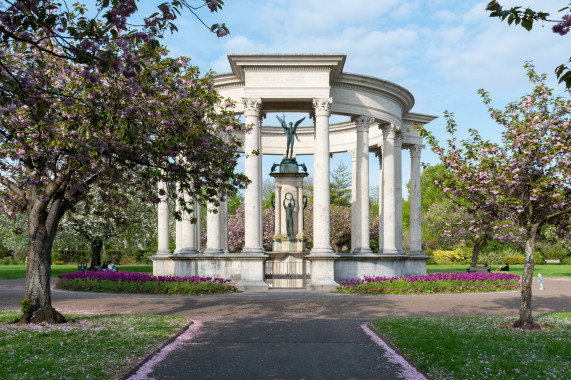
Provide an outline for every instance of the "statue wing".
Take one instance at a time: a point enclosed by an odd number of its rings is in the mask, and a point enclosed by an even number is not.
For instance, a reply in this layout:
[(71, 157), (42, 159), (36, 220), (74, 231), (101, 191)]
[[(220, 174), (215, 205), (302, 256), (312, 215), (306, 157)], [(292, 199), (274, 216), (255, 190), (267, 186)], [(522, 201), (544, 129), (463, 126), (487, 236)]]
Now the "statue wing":
[(287, 127), (287, 123), (281, 118), (277, 115), (276, 116), (277, 118), (280, 122), (283, 128), (286, 128)]
[(296, 122), (294, 126), (294, 130), (295, 132), (298, 126), (305, 118), (305, 117), (301, 119)]

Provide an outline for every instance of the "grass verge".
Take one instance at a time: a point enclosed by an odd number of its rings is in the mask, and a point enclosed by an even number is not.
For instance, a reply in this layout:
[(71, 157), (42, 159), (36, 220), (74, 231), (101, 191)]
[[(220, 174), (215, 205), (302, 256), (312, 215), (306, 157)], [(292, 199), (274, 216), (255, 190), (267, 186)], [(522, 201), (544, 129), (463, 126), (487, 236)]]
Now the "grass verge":
[(22, 313), (13, 311), (0, 311), (0, 379), (29, 379), (33, 378), (50, 379), (105, 379), (118, 377), (174, 334), (187, 323), (186, 317), (178, 316), (138, 315), (64, 315), (68, 318), (77, 321), (60, 325), (30, 325), (24, 326), (7, 324)]
[[(571, 265), (535, 265), (534, 272), (534, 277), (537, 277), (537, 273), (541, 273), (543, 277), (571, 277)], [(427, 265), (427, 274), (433, 273), (460, 272), (465, 272), (470, 265), (468, 264), (462, 264), (460, 265)], [(519, 264), (517, 265), (510, 265), (510, 271), (505, 273), (516, 274), (522, 276), (524, 264)], [(492, 272), (500, 268), (500, 265), (492, 265)]]
[[(0, 279), (11, 279), (26, 278), (26, 265), (0, 265)], [(153, 269), (153, 265), (116, 265), (120, 272), (121, 271), (143, 273), (152, 273)], [(55, 277), (65, 273), (70, 273), (78, 270), (78, 266), (76, 264), (72, 265), (51, 265), (51, 276)]]
[(532, 332), (507, 328), (517, 318), (513, 316), (468, 317), (416, 317), (379, 319), (371, 324), (390, 341), (400, 353), (405, 355), (421, 370), (431, 375), (436, 379), (518, 379), (522, 378), (571, 379), (571, 312), (535, 316), (536, 321), (543, 326), (545, 330)]

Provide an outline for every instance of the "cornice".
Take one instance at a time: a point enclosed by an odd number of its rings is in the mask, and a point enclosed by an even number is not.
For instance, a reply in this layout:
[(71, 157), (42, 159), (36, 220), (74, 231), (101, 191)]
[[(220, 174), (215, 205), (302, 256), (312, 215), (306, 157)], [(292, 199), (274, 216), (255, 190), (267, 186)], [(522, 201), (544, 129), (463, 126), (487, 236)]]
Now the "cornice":
[(414, 97), (408, 90), (403, 87), (391, 82), (377, 78), (358, 74), (342, 73), (332, 85), (332, 87), (338, 87), (354, 89), (369, 92), (375, 94), (381, 94), (385, 97), (391, 98), (401, 104), (403, 109), (403, 114), (406, 114), (414, 105)]

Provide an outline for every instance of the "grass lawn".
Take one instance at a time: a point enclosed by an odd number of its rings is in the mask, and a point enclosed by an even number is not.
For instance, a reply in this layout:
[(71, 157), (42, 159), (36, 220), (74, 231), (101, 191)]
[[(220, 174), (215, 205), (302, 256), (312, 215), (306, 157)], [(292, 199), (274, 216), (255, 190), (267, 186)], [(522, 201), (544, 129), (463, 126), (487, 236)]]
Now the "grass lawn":
[(78, 316), (66, 315), (67, 318), (75, 318), (76, 322), (57, 325), (38, 325), (22, 326), (5, 323), (19, 316), (20, 312), (0, 311), (0, 379), (104, 379), (117, 378), (175, 333), (188, 322), (185, 317), (177, 316), (135, 315), (100, 315)]
[[(0, 279), (9, 279), (26, 278), (26, 265), (0, 265)], [(152, 265), (116, 265), (119, 271), (147, 273), (152, 273)], [(64, 273), (68, 273), (77, 271), (78, 267), (75, 263), (75, 265), (51, 265), (51, 276), (54, 277)]]
[(386, 318), (373, 322), (373, 326), (391, 342), (401, 354), (405, 355), (421, 370), (431, 375), (436, 379), (518, 379), (522, 378), (561, 379), (571, 379), (571, 312), (538, 316), (534, 319), (547, 329), (543, 331), (525, 331), (505, 328), (517, 319), (515, 316), (466, 317), (430, 317)]
[[(535, 265), (534, 272), (534, 277), (537, 277), (537, 273), (541, 273), (543, 277), (571, 277), (571, 265)], [(468, 264), (464, 264), (460, 265), (427, 265), (427, 274), (434, 273), (457, 272), (465, 272), (470, 265)], [(510, 265), (510, 271), (506, 273), (516, 274), (522, 276), (524, 264), (518, 265)], [(494, 271), (500, 267), (500, 265), (491, 265), (492, 271)]]

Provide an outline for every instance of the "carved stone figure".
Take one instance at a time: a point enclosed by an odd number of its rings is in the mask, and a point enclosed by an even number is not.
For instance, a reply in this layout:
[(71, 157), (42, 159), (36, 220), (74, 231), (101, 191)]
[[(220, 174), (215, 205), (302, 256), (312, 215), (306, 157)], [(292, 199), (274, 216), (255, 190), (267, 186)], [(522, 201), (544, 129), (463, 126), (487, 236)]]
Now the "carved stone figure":
[[(286, 216), (286, 223), (287, 233), (288, 237), (292, 238), (294, 237), (293, 228), (293, 212), (295, 208), (296, 204), (295, 200), (292, 193), (289, 192), (285, 194), (283, 204), (285, 210)], [(288, 195), (290, 196), (288, 199)], [(286, 205), (286, 201), (288, 202)]]

